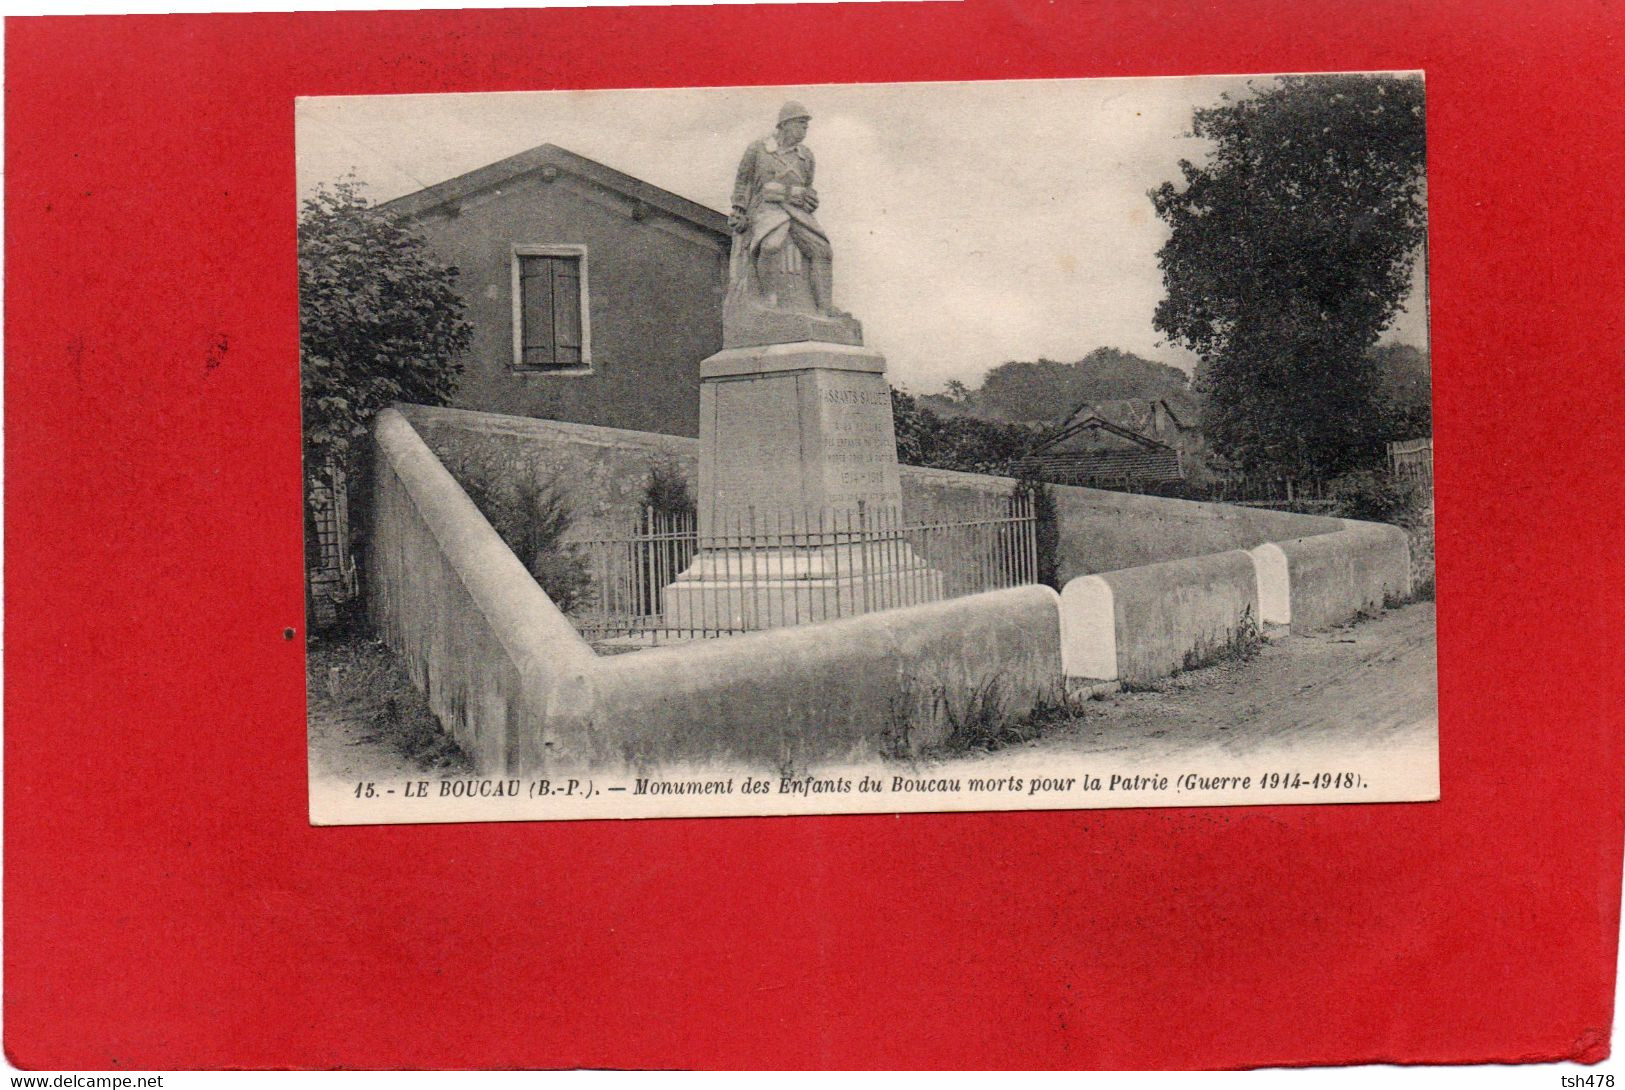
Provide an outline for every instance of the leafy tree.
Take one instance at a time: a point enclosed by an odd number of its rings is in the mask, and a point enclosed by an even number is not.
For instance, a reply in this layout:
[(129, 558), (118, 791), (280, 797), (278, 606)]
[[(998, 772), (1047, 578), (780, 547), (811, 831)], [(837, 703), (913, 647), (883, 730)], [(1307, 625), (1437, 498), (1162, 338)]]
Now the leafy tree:
[(1379, 346), (1370, 354), (1379, 376), (1380, 396), (1387, 414), (1387, 434), (1383, 437), (1389, 440), (1408, 439), (1431, 434), (1431, 372), (1429, 355), (1408, 343)]
[(360, 478), (366, 437), (377, 412), (395, 400), (441, 405), (451, 396), (461, 367), (457, 361), (472, 336), (455, 285), (457, 269), (436, 262), (423, 238), (410, 226), (371, 206), (352, 177), (317, 190), (301, 204), (297, 233), (300, 301), (301, 388), (306, 492), (307, 555), (313, 555), (311, 488), (329, 484), (330, 467), (339, 469), (351, 484)]
[(1201, 357), (1197, 388), (1205, 394), (1204, 432), (1216, 451), (1248, 471), (1281, 471), (1329, 476), (1369, 462), (1381, 452), (1381, 379), (1368, 354), (1402, 305), (1425, 226), (1423, 86), (1419, 78), (1384, 76), (1283, 76), (1267, 89), (1194, 112), (1193, 133), (1214, 145), (1205, 165), (1182, 162), (1183, 187), (1167, 182), (1150, 194), (1157, 212), (1173, 231), (1159, 256), (1168, 295), (1155, 313), (1154, 326)]
[(371, 206), (352, 177), (321, 187), (302, 203), (298, 227), (302, 404), (307, 478), (329, 464), (352, 469), (376, 413), (395, 400), (440, 405), (451, 397), (472, 330), (464, 318), (464, 303), (455, 289), (457, 268), (439, 264), (415, 228)]

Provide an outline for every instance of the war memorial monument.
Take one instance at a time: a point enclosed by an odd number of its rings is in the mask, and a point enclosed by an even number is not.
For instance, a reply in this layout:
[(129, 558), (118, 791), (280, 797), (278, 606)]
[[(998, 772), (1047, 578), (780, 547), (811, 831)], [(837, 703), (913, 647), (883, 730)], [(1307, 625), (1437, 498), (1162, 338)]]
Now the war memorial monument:
[(730, 280), (723, 313), (724, 349), (701, 363), (698, 526), (700, 547), (691, 565), (664, 592), (668, 624), (678, 627), (752, 629), (808, 622), (939, 599), (944, 582), (901, 537), (901, 494), (890, 393), (883, 354), (864, 346), (860, 322), (833, 306), (832, 246), (818, 219), (813, 154), (804, 142), (810, 116), (792, 101), (781, 108), (775, 133), (746, 148), (732, 195)]

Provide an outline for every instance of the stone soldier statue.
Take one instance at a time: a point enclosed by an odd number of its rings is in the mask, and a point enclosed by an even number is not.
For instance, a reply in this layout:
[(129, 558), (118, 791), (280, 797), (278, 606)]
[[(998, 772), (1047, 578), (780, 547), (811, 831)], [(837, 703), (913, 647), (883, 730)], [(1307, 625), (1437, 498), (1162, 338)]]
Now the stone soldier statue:
[(814, 156), (803, 142), (810, 119), (808, 111), (796, 102), (787, 102), (780, 110), (775, 135), (752, 142), (741, 160), (732, 196), (729, 224), (735, 233), (730, 261), (730, 298), (739, 304), (820, 315), (832, 315), (832, 250), (827, 236), (815, 217), (819, 197), (814, 187)]

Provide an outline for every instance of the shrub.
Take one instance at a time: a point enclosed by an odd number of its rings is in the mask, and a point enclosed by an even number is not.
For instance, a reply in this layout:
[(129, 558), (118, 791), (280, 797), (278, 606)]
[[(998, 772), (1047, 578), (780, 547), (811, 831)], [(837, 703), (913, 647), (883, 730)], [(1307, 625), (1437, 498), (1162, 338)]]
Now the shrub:
[(1012, 497), (1030, 499), (1030, 509), (1035, 519), (1036, 569), (1035, 578), (1038, 583), (1059, 590), (1059, 519), (1053, 491), (1049, 485), (1040, 479), (1028, 476), (1018, 481)]
[(583, 601), (591, 591), (592, 581), (587, 560), (563, 540), (575, 517), (567, 494), (555, 483), (540, 484), (525, 478), (507, 488), (477, 479), (465, 481), (465, 490), (493, 527), (562, 612), (569, 612)]
[[(654, 457), (649, 463), (642, 499), (642, 510), (656, 532), (675, 530), (685, 522), (691, 527), (698, 510), (689, 489), (686, 476), (673, 455)], [(661, 613), (661, 589), (672, 577), (688, 568), (695, 552), (695, 541), (688, 537), (673, 535), (664, 540), (647, 543), (637, 554), (642, 575), (637, 582), (638, 591), (637, 612), (645, 616)]]
[(1339, 517), (1407, 526), (1416, 517), (1418, 504), (1415, 492), (1382, 469), (1371, 468), (1351, 471), (1332, 480), (1329, 485), (1334, 514)]
[(1405, 529), (1408, 539), (1411, 573), (1411, 591), (1407, 601), (1432, 601), (1435, 595), (1434, 542), (1434, 518), (1431, 504), (1425, 491), (1379, 470), (1364, 470), (1347, 474), (1333, 481), (1330, 490), (1335, 503), (1333, 514), (1341, 517), (1389, 523)]
[(1434, 521), (1431, 508), (1421, 512), (1412, 525), (1407, 527), (1410, 549), (1412, 585), (1410, 597), (1412, 601), (1432, 601), (1435, 597)]
[(669, 454), (650, 459), (642, 499), (642, 506), (657, 516), (673, 517), (682, 516), (693, 516), (696, 512), (696, 503), (689, 490), (686, 477), (676, 459)]

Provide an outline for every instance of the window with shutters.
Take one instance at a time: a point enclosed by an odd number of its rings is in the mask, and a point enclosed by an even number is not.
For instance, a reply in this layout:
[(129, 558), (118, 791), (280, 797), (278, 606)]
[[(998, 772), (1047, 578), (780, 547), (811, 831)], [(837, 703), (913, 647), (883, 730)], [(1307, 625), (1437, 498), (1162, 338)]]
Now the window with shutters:
[(560, 371), (587, 371), (591, 366), (588, 314), (585, 247), (573, 246), (516, 246), (513, 257), (514, 339), (514, 368), (521, 370)]

